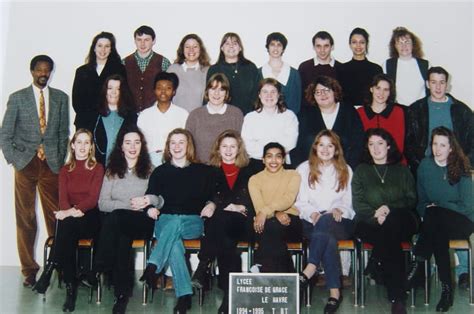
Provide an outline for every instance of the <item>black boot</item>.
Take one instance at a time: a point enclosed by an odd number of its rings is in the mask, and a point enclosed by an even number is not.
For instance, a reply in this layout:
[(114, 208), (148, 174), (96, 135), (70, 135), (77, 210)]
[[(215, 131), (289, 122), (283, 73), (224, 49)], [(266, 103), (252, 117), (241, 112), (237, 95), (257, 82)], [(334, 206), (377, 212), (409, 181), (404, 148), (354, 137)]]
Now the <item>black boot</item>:
[(228, 293), (226, 293), (225, 292), (224, 297), (220, 306), (217, 313), (220, 314), (227, 314), (229, 312), (228, 307)]
[(157, 266), (154, 264), (149, 263), (151, 264), (148, 264), (143, 274), (140, 278), (139, 280), (143, 282), (144, 281), (145, 281), (149, 288), (153, 289), (152, 290), (156, 289), (158, 279), (158, 275), (156, 274)]
[(418, 287), (419, 286), (423, 286), (424, 276), (424, 261), (416, 260), (411, 263), (411, 268), (407, 276), (407, 290)]
[(208, 286), (208, 282), (212, 265), (212, 260), (210, 259), (205, 259), (207, 260), (200, 261), (196, 270), (193, 275), (192, 279), (192, 283), (193, 287), (200, 289), (202, 289), (207, 286)]
[(190, 295), (185, 295), (180, 297), (179, 296), (177, 303), (174, 308), (174, 314), (186, 314), (187, 310), (191, 309), (192, 301), (192, 296)]
[(126, 313), (126, 309), (129, 299), (128, 295), (124, 294), (120, 294), (120, 295), (116, 297), (113, 308), (112, 313), (115, 314), (124, 314)]
[(39, 279), (32, 288), (32, 290), (38, 293), (43, 294), (45, 293), (48, 288), (50, 284), (50, 280), (53, 272), (56, 267), (56, 263), (48, 262)]
[(442, 282), (442, 291), (440, 300), (437, 305), (436, 307), (436, 311), (439, 312), (447, 312), (449, 309), (453, 304), (453, 295), (454, 291), (452, 290), (452, 286), (449, 284)]
[(76, 299), (77, 295), (77, 284), (73, 283), (66, 283), (66, 299), (62, 309), (64, 313), (65, 312), (73, 312), (75, 308)]

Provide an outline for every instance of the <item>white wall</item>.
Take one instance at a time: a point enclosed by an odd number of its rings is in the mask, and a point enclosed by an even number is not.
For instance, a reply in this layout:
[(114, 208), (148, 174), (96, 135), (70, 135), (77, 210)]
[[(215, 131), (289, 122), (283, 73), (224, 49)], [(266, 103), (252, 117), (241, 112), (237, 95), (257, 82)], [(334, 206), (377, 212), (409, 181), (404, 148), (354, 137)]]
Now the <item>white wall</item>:
[[(190, 3), (162, 2), (108, 2), (64, 3), (35, 1), (37, 2), (0, 4), (1, 27), (0, 68), (1, 77), (0, 110), (2, 117), (9, 94), (31, 83), (29, 61), (36, 54), (48, 54), (56, 61), (56, 69), (51, 81), (52, 86), (62, 89), (70, 95), (75, 69), (83, 63), (93, 36), (104, 29), (116, 34), (119, 53), (124, 57), (134, 50), (133, 31), (142, 24), (151, 25), (157, 33), (156, 50), (174, 61), (178, 42), (186, 33), (197, 33), (202, 37), (213, 62), (217, 60), (220, 39), (225, 32), (232, 31), (241, 34), (245, 49), (245, 55), (259, 66), (266, 60), (265, 40), (267, 33), (279, 31), (285, 34), (290, 42), (284, 55), (287, 62), (296, 67), (303, 61), (314, 56), (311, 43), (312, 36), (319, 30), (328, 30), (335, 40), (334, 56), (341, 62), (349, 61), (351, 54), (348, 45), (348, 37), (351, 30), (358, 26), (364, 28), (371, 34), (369, 60), (381, 64), (388, 56), (388, 44), (393, 27), (405, 26), (422, 38), (425, 55), (432, 65), (443, 65), (452, 75), (452, 93), (473, 108), (473, 6), (472, 2), (456, 3), (423, 1), (414, 3), (399, 2), (373, 3), (357, 1), (333, 2), (300, 2), (296, 3), (274, 2), (243, 3), (226, 1), (201, 3), (197, 1)], [(2, 216), (0, 222), (0, 265), (18, 265), (16, 242), (13, 194), (13, 169), (0, 157), (0, 188)], [(41, 244), (45, 238), (44, 227), (41, 216), (41, 232), (38, 239)], [(40, 249), (37, 258), (41, 260)]]

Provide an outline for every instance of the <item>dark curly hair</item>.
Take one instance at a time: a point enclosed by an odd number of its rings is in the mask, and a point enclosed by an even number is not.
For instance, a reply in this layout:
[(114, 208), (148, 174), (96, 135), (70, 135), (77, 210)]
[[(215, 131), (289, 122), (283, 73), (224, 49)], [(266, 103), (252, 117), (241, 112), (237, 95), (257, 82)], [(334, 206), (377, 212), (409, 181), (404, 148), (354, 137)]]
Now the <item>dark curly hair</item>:
[(317, 77), (306, 89), (305, 92), (305, 98), (309, 103), (313, 105), (317, 105), (316, 100), (314, 95), (318, 84), (330, 89), (334, 92), (335, 103), (342, 101), (343, 95), (342, 88), (337, 80), (327, 76), (322, 75)]
[(386, 141), (388, 148), (386, 165), (390, 165), (400, 163), (402, 156), (399, 150), (395, 141), (392, 136), (389, 132), (382, 128), (371, 128), (366, 131), (366, 136), (363, 154), (362, 161), (367, 164), (374, 164), (373, 156), (372, 157), (368, 148), (368, 142), (371, 136), (378, 136), (382, 138), (382, 139)]
[(125, 135), (132, 133), (136, 133), (139, 135), (141, 142), (141, 147), (137, 163), (135, 167), (135, 172), (136, 176), (142, 179), (147, 179), (152, 171), (152, 164), (148, 152), (146, 140), (141, 130), (135, 125), (128, 125), (121, 129), (121, 130), (117, 136), (116, 144), (109, 158), (109, 163), (105, 174), (110, 178), (117, 176), (119, 178), (123, 179), (128, 167), (122, 148)]
[(389, 54), (391, 58), (398, 58), (399, 56), (398, 52), (395, 46), (396, 42), (399, 38), (409, 36), (412, 41), (413, 46), (412, 53), (413, 57), (418, 58), (422, 58), (424, 54), (422, 48), (422, 44), (420, 39), (413, 33), (404, 27), (398, 27), (393, 30), (391, 39), (389, 43)]
[(108, 106), (107, 95), (108, 85), (109, 81), (114, 80), (120, 82), (120, 89), (117, 110), (120, 117), (126, 117), (130, 113), (134, 112), (135, 107), (129, 90), (128, 85), (124, 77), (118, 74), (113, 74), (106, 78), (101, 90), (100, 94), (98, 111), (100, 115), (104, 116), (108, 116), (110, 114), (110, 110)]

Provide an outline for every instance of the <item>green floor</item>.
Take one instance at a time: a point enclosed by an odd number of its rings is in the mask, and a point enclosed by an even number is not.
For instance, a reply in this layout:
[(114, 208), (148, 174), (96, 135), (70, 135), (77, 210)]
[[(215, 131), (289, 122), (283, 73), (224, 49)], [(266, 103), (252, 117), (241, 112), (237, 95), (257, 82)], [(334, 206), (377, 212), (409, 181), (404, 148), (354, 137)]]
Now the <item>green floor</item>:
[[(62, 313), (61, 309), (64, 298), (65, 290), (57, 288), (57, 282), (54, 278), (51, 288), (48, 290), (45, 303), (41, 296), (22, 286), (22, 278), (18, 267), (0, 267), (0, 313)], [(344, 300), (338, 313), (390, 313), (390, 305), (386, 300), (384, 287), (369, 285), (367, 293), (366, 307), (353, 307), (353, 296), (349, 288), (344, 291)], [(127, 313), (171, 313), (175, 302), (174, 292), (157, 290), (153, 302), (143, 306), (141, 300), (141, 286), (137, 285), (134, 291), (134, 297), (130, 299)], [(104, 289), (102, 304), (88, 303), (89, 290), (84, 287), (80, 287), (75, 313), (111, 313), (113, 301), (112, 291)], [(193, 308), (187, 313), (215, 313), (220, 303), (222, 293), (215, 287), (206, 296), (203, 307), (199, 307), (197, 303), (197, 296), (193, 297)], [(418, 292), (417, 306), (413, 308), (408, 307), (408, 313), (434, 313), (439, 296), (439, 287), (434, 284), (431, 293), (431, 304), (427, 306), (423, 305), (422, 290)], [(468, 290), (461, 291), (457, 290), (455, 294), (455, 304), (449, 313), (474, 313), (474, 306), (469, 306), (469, 294)], [(313, 294), (311, 307), (301, 309), (301, 313), (321, 313), (326, 300), (327, 294), (322, 288), (316, 288)]]

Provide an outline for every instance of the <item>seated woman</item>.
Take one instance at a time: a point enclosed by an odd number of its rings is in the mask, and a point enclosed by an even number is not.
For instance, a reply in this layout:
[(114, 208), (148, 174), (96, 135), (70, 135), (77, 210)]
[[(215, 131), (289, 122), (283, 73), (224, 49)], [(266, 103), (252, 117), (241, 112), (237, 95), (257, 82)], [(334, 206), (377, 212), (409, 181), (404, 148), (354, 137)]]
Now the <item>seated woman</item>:
[(404, 257), (400, 243), (404, 241), (410, 241), (413, 235), (417, 232), (419, 224), (419, 218), (415, 210), (416, 204), (416, 198), (415, 181), (408, 168), (400, 164), (401, 157), (393, 138), (385, 129), (376, 128), (367, 130), (367, 137), (362, 163), (358, 166), (354, 174), (352, 182), (353, 205), (356, 213), (356, 227), (355, 234), (364, 241), (373, 245), (373, 249), (365, 273), (370, 273), (378, 282), (383, 281), (387, 289), (388, 298), (392, 303), (392, 313), (406, 313), (405, 304), (406, 299), (405, 286), (405, 266)]
[(217, 257), (219, 268), (219, 286), (224, 292), (224, 297), (217, 313), (228, 313), (229, 272), (238, 272), (242, 270), (240, 253), (237, 249), (238, 241), (250, 241), (253, 235), (252, 224), (255, 215), (248, 190), (248, 180), (252, 174), (248, 166), (248, 158), (243, 141), (237, 131), (227, 130), (220, 134), (214, 144), (211, 154), (210, 163), (213, 167), (215, 182), (215, 193), (212, 201), (216, 204), (216, 210), (212, 218), (205, 222), (205, 235), (201, 240), (201, 249), (198, 256), (200, 260), (198, 267), (193, 276), (193, 285), (199, 288), (204, 286), (210, 271), (211, 262)]
[(333, 131), (323, 130), (315, 138), (308, 161), (304, 162), (296, 169), (302, 178), (298, 195), (295, 205), (303, 222), (303, 230), (306, 238), (310, 240), (308, 263), (300, 277), (300, 286), (304, 287), (309, 283), (309, 279), (316, 273), (317, 267), (322, 263), (325, 271), (326, 279), (326, 285), (330, 291), (330, 297), (324, 309), (324, 313), (335, 313), (343, 299), (340, 292), (341, 272), (337, 241), (350, 238), (352, 234), (354, 225), (352, 220), (355, 214), (352, 205), (351, 185), (352, 171), (345, 161), (339, 138)]
[(263, 162), (266, 168), (249, 179), (249, 190), (256, 214), (254, 221), (254, 227), (258, 249), (255, 255), (255, 263), (254, 270), (264, 272), (294, 272), (294, 267), (290, 256), (288, 252), (286, 242), (299, 242), (302, 238), (302, 222), (298, 216), (298, 212), (294, 205), (301, 181), (300, 175), (294, 170), (288, 170), (283, 168), (285, 157), (285, 149), (280, 143), (270, 142), (263, 148)]
[[(395, 141), (399, 150), (402, 154), (404, 153), (405, 127), (405, 119), (404, 106), (395, 103), (395, 97), (396, 95), (395, 86), (391, 78), (385, 74), (378, 74), (373, 77), (373, 79), (370, 85), (370, 89), (369, 102), (357, 109), (365, 131), (371, 128), (384, 128), (391, 134)], [(405, 158), (402, 157), (403, 164), (406, 164)]]
[(257, 172), (263, 170), (263, 167), (261, 154), (264, 146), (270, 142), (277, 142), (283, 145), (287, 154), (287, 163), (290, 163), (288, 154), (296, 145), (298, 137), (298, 120), (295, 114), (291, 110), (287, 110), (280, 83), (276, 80), (271, 78), (260, 80), (257, 100), (255, 104), (255, 110), (245, 115), (242, 127), (242, 136), (251, 159), (250, 164)]
[(109, 157), (115, 146), (117, 135), (122, 128), (130, 124), (135, 125), (137, 121), (137, 116), (134, 110), (134, 106), (125, 79), (120, 75), (116, 74), (108, 77), (103, 85), (99, 102), (99, 113), (94, 125), (93, 131), (96, 148), (96, 158), (103, 166), (107, 165)]
[(66, 300), (62, 308), (64, 312), (74, 312), (77, 293), (76, 262), (76, 249), (79, 238), (95, 238), (100, 225), (97, 204), (104, 173), (103, 167), (95, 159), (94, 145), (91, 132), (85, 129), (78, 129), (70, 140), (68, 161), (60, 170), (58, 181), (59, 185), (59, 211), (55, 212), (56, 220), (56, 227), (54, 243), (48, 259), (47, 265), (37, 283), (32, 288), (39, 293), (45, 293), (49, 285), (53, 270), (57, 268), (63, 271), (63, 278), (66, 285)]
[(169, 265), (173, 274), (173, 281), (178, 302), (174, 308), (174, 313), (184, 313), (191, 308), (192, 289), (190, 276), (185, 259), (185, 251), (182, 240), (199, 238), (202, 234), (204, 229), (202, 217), (212, 217), (216, 206), (212, 201), (213, 193), (213, 182), (210, 167), (196, 162), (195, 151), (191, 132), (178, 128), (170, 132), (166, 141), (164, 156), (165, 163), (155, 169), (150, 178), (146, 194), (162, 195), (165, 200), (165, 204), (161, 210), (154, 209), (154, 217), (159, 217), (155, 224), (154, 234), (157, 239), (157, 244), (152, 251), (148, 260), (148, 264), (143, 275), (139, 280), (146, 281), (150, 287), (156, 286), (156, 275)]
[(468, 239), (474, 231), (474, 222), (473, 189), (469, 160), (463, 152), (452, 131), (444, 127), (437, 127), (432, 132), (431, 141), (433, 156), (424, 158), (417, 169), (418, 213), (423, 217), (423, 221), (419, 238), (414, 249), (415, 262), (408, 276), (409, 285), (412, 286), (418, 270), (423, 270), (423, 262), (428, 259), (434, 254), (442, 286), (441, 298), (435, 310), (446, 312), (453, 303), (452, 273), (450, 269), (449, 240), (456, 239)]
[(99, 273), (112, 270), (114, 285), (115, 302), (112, 313), (125, 313), (126, 308), (133, 284), (134, 277), (130, 272), (129, 268), (132, 249), (131, 246), (134, 239), (151, 239), (156, 216), (153, 208), (160, 208), (163, 203), (163, 198), (152, 195), (144, 196), (152, 169), (150, 158), (147, 151), (147, 145), (143, 134), (136, 126), (130, 125), (124, 127), (118, 135), (116, 144), (109, 160), (99, 199), (99, 205), (100, 211), (106, 214), (100, 234), (94, 261), (93, 277), (89, 276), (90, 283), (94, 284)]

